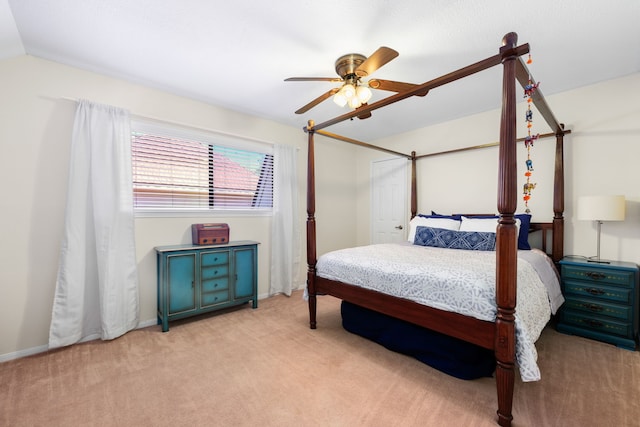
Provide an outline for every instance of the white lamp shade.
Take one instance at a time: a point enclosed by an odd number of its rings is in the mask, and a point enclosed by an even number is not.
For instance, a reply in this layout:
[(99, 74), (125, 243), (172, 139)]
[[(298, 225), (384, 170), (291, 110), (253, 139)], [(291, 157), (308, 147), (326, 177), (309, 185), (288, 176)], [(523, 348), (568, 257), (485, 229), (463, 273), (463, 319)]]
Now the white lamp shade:
[(612, 221), (623, 221), (625, 218), (625, 197), (621, 195), (607, 195), (603, 196), (582, 196), (578, 199), (577, 218), (579, 220)]

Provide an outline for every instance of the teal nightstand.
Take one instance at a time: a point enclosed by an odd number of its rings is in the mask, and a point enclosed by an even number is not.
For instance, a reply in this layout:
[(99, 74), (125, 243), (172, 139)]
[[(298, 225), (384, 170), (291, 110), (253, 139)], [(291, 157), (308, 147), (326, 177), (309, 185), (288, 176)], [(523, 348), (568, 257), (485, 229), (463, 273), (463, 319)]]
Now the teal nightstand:
[(565, 300), (560, 312), (557, 328), (560, 332), (582, 336), (614, 344), (620, 347), (632, 350), (636, 349), (638, 334), (638, 307), (639, 267), (633, 263), (612, 261), (608, 264), (589, 262), (584, 258), (566, 257), (560, 261), (562, 290)]

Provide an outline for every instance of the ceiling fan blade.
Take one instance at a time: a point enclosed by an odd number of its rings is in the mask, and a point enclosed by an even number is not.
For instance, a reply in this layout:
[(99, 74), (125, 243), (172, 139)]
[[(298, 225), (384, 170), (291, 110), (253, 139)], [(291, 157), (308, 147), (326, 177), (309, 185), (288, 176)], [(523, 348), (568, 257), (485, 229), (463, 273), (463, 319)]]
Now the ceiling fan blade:
[(336, 82), (340, 82), (343, 80), (342, 79), (334, 77), (291, 77), (284, 80), (285, 81), (323, 81)]
[(398, 52), (388, 47), (382, 46), (371, 55), (355, 70), (355, 74), (360, 77), (363, 77), (371, 74), (378, 69), (398, 56), (399, 54)]
[[(418, 85), (410, 83), (400, 82), (387, 80), (377, 79), (373, 79), (368, 81), (369, 88), (384, 90), (395, 92), (404, 92), (410, 90), (415, 89)], [(428, 92), (428, 88), (422, 92), (415, 94), (418, 96), (425, 96)]]
[(333, 95), (338, 92), (339, 88), (333, 88), (327, 92), (310, 102), (296, 111), (295, 110), (295, 114), (300, 114), (304, 113), (317, 105), (323, 101), (327, 99)]

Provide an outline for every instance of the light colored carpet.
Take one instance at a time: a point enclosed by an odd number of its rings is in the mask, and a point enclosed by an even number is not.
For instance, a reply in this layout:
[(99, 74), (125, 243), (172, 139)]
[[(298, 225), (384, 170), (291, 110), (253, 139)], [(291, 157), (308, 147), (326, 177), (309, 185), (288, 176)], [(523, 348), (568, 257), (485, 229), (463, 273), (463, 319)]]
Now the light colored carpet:
[[(318, 298), (318, 330), (309, 330), (307, 305), (298, 291), (291, 297), (278, 296), (261, 301), (256, 311), (247, 306), (226, 312), (172, 323), (166, 334), (158, 326), (137, 330), (111, 342), (95, 341), (0, 364), (0, 426), (339, 426), (495, 426), (497, 403), (494, 378), (464, 381), (441, 373), (409, 357), (388, 350), (342, 329), (338, 300), (327, 296)], [(640, 354), (587, 339), (564, 335), (548, 327), (537, 344), (543, 379), (535, 383), (516, 382), (514, 398), (514, 426), (640, 426)]]

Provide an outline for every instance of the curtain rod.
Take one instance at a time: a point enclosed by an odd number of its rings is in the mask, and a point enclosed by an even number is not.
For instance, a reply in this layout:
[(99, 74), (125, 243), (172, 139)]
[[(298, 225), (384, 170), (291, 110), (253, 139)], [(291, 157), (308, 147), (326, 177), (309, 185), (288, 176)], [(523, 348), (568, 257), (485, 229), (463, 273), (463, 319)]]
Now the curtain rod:
[[(149, 116), (134, 113), (128, 110), (131, 117), (135, 119), (142, 120), (153, 121), (162, 124), (168, 124), (185, 128), (187, 128), (199, 131), (210, 132), (226, 136), (247, 140), (270, 145), (275, 145), (277, 144), (271, 141), (266, 141), (258, 138), (246, 136), (224, 131), (201, 127), (185, 123)], [(52, 100), (60, 100), (69, 101), (77, 103), (80, 99), (68, 97), (61, 97), (55, 98), (44, 96), (41, 97)]]

